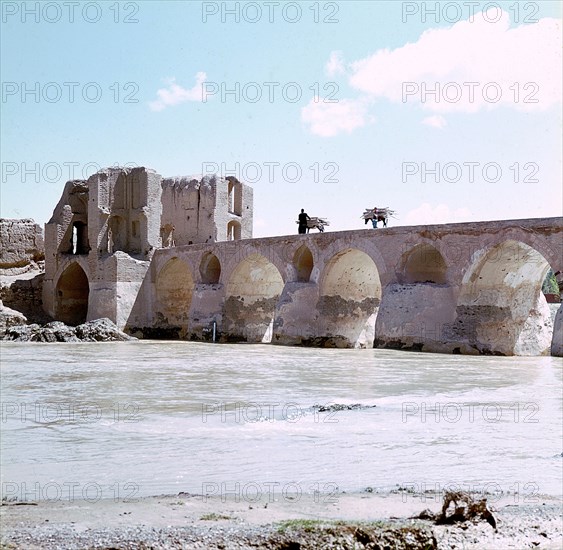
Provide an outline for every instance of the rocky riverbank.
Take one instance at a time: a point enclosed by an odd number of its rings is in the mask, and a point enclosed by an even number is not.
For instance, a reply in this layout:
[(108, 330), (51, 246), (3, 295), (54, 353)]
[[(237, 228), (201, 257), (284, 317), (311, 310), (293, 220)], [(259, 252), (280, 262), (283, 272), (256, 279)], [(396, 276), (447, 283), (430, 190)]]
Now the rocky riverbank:
[(102, 318), (84, 323), (74, 327), (65, 325), (64, 323), (56, 321), (48, 323), (43, 326), (36, 324), (27, 325), (23, 324), (7, 326), (2, 339), (6, 340), (20, 342), (98, 342), (125, 341), (136, 340), (136, 338), (130, 336), (122, 331), (110, 320), (106, 318)]
[(536, 548), (543, 549), (560, 549), (563, 542), (561, 501), (551, 497), (538, 497), (535, 503), (517, 504), (517, 495), (505, 496), (491, 507), (496, 517), (496, 529), (484, 521), (467, 521), (450, 525), (438, 525), (432, 520), (413, 519), (425, 508), (436, 514), (441, 510), (441, 498), (427, 495), (362, 493), (338, 493), (329, 499), (311, 495), (303, 495), (296, 499), (263, 499), (253, 502), (231, 495), (209, 497), (184, 493), (173, 496), (139, 498), (132, 501), (100, 500), (96, 502), (74, 501), (39, 502), (32, 505), (5, 501), (0, 509), (2, 520), (2, 549), (122, 549), (276, 549), (280, 550), (389, 548), (398, 549), (480, 549), (491, 550)]

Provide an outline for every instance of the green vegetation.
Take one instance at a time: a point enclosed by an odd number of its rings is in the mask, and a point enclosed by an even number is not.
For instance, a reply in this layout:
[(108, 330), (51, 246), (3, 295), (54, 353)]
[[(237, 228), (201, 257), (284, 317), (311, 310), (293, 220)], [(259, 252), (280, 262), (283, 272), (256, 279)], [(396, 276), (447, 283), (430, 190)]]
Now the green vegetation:
[(324, 526), (331, 525), (336, 522), (330, 521), (313, 520), (305, 519), (294, 519), (292, 520), (286, 520), (279, 522), (278, 527), (278, 533), (284, 533), (289, 530), (301, 530), (306, 532), (310, 532), (319, 527)]
[(545, 294), (554, 294), (558, 296), (560, 295), (558, 284), (556, 278), (552, 269), (549, 269), (547, 274), (542, 285), (542, 292)]
[(202, 516), (200, 518), (201, 521), (213, 521), (226, 520), (235, 519), (231, 516), (229, 516), (221, 514), (214, 513), (210, 513)]

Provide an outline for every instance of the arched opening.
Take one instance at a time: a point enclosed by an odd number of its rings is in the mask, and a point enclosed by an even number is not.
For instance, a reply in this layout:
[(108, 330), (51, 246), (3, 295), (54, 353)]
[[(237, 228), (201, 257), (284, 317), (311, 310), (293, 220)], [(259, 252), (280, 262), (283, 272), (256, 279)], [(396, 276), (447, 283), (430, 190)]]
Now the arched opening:
[(242, 185), (233, 177), (228, 177), (228, 212), (240, 216), (242, 215)]
[(199, 268), (201, 277), (202, 283), (207, 284), (218, 284), (220, 279), (221, 271), (221, 267), (220, 263), (218, 259), (215, 255), (210, 252), (206, 252), (203, 257)]
[(89, 293), (89, 282), (86, 274), (80, 265), (76, 262), (68, 266), (61, 275), (56, 286), (56, 304), (55, 317), (66, 324), (75, 326), (85, 322), (87, 318)]
[(168, 261), (158, 274), (156, 282), (156, 295), (157, 299), (156, 312), (156, 326), (168, 329), (167, 337), (173, 335), (179, 338), (185, 337), (187, 333), (189, 324), (189, 315), (194, 287), (194, 280), (190, 270), (186, 263), (175, 257)]
[(549, 264), (542, 254), (524, 243), (515, 241), (505, 241), (480, 254), (464, 277), (456, 309), (456, 318), (453, 324), (454, 336), (459, 340), (467, 342), (470, 348), (484, 354), (515, 355), (541, 355), (549, 353), (553, 331), (553, 324), (550, 309), (541, 290), (543, 282), (549, 269)]
[(90, 249), (88, 238), (87, 225), (82, 222), (73, 222), (73, 249), (74, 253), (80, 255), (89, 253)]
[(233, 220), (228, 223), (227, 228), (227, 240), (231, 241), (236, 240), (241, 240), (241, 224), (234, 220)]
[(399, 275), (400, 282), (404, 284), (424, 283), (441, 284), (445, 284), (447, 267), (444, 259), (439, 251), (432, 245), (425, 243), (416, 246), (404, 254), (402, 260), (402, 268)]
[(311, 273), (313, 268), (313, 256), (311, 252), (307, 246), (303, 245), (298, 248), (294, 255), (293, 260), (293, 264), (297, 274), (297, 282), (309, 282)]
[(231, 275), (226, 288), (223, 330), (223, 339), (230, 341), (265, 342), (271, 342), (275, 307), (284, 286), (284, 282), (277, 268), (269, 260), (258, 254), (253, 254), (242, 261), (235, 269)]
[(375, 324), (377, 313), (381, 299), (381, 285), (378, 271), (374, 262), (366, 253), (356, 249), (347, 249), (334, 256), (326, 266), (321, 280), (320, 297), (317, 308), (320, 318), (324, 324), (323, 330), (325, 334), (324, 345), (332, 347), (373, 347), (375, 332)]
[(89, 253), (90, 249), (88, 237), (88, 228), (86, 222), (74, 219), (67, 227), (64, 236), (61, 240), (58, 251), (59, 253), (68, 254), (84, 255)]
[(69, 229), (70, 231), (69, 235), (70, 245), (68, 251), (69, 253), (81, 255), (89, 253), (90, 249), (88, 238), (88, 189), (81, 186), (80, 182), (74, 182), (77, 184), (71, 188), (68, 198), (68, 203), (72, 212), (72, 217)]

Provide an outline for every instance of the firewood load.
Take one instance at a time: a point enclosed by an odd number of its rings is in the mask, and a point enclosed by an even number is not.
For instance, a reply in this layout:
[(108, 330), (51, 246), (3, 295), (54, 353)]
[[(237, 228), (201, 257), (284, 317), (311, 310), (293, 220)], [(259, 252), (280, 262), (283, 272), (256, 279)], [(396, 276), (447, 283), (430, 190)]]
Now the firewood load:
[[(307, 233), (312, 229), (317, 229), (321, 232), (324, 232), (325, 227), (330, 225), (329, 221), (325, 218), (317, 217), (311, 217), (307, 221)], [(295, 222), (299, 224), (299, 221)]]
[(365, 210), (361, 217), (364, 219), (366, 224), (370, 220), (377, 219), (377, 221), (382, 221), (384, 226), (386, 226), (387, 222), (390, 217), (395, 217), (395, 211), (387, 207), (382, 208), (374, 208)]

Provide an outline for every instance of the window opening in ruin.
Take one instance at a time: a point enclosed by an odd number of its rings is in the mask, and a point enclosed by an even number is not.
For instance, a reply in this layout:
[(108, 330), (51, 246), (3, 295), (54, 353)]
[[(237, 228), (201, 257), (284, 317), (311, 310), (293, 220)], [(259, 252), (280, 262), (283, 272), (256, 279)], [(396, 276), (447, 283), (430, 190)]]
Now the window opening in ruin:
[(228, 209), (229, 213), (234, 214), (238, 216), (242, 216), (242, 186), (240, 183), (233, 181), (229, 181), (228, 192)]
[(229, 213), (234, 213), (235, 206), (234, 187), (235, 187), (233, 182), (229, 181), (228, 190), (228, 209)]
[(87, 231), (87, 227), (85, 223), (79, 222), (74, 222), (72, 228), (72, 232), (70, 253), (77, 255), (88, 254), (89, 250), (88, 238)]
[(235, 221), (230, 221), (227, 226), (227, 240), (231, 241), (236, 240), (240, 240), (241, 238), (241, 227), (239, 223)]
[(77, 253), (78, 231), (77, 226), (73, 224), (72, 237), (72, 254), (77, 254)]

